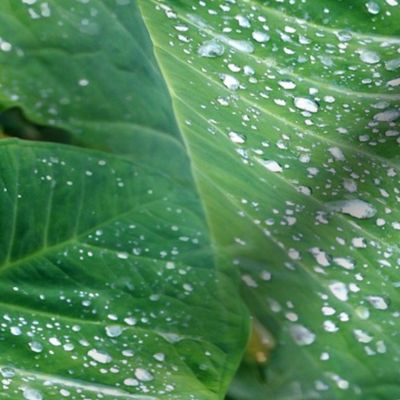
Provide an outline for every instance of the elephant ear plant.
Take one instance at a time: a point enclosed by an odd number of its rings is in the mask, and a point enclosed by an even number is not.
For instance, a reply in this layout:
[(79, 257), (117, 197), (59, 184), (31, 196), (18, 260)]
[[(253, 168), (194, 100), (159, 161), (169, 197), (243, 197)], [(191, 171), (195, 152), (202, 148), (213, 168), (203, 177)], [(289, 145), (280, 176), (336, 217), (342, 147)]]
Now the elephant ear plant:
[(393, 400), (400, 397), (400, 206), (400, 126), (400, 2), (396, 0), (1, 0), (0, 5), (0, 369), (0, 399), (54, 400), (119, 399), (156, 400)]

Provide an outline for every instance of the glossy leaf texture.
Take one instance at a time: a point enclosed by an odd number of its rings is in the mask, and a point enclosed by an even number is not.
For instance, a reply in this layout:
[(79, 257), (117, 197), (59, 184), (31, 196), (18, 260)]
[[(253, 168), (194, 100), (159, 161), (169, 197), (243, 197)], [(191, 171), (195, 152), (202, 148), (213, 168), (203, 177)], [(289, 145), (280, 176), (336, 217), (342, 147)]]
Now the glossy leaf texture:
[(399, 280), (400, 250), (398, 244), (400, 226), (399, 195), (400, 39), (400, 8), (397, 1), (338, 1), (208, 0), (192, 2), (177, 0), (141, 0), (140, 4), (155, 47), (157, 57), (171, 93), (177, 118), (188, 146), (213, 235), (221, 252), (229, 253), (242, 274), (244, 297), (255, 318), (255, 339), (249, 347), (250, 353), (231, 389), (230, 398), (235, 400), (392, 399), (399, 395)]
[[(240, 356), (236, 333), (240, 330), (246, 339), (240, 303), (227, 302), (225, 297), (234, 298), (233, 286), (215, 267), (201, 207), (190, 180), (183, 174), (181, 183), (165, 171), (104, 153), (51, 144), (35, 144), (13, 140), (1, 140), (0, 145), (1, 196), (0, 203), (2, 240), (0, 246), (0, 302), (1, 398), (34, 400), (67, 398), (76, 399), (219, 399), (224, 393)], [(174, 151), (178, 158), (182, 150), (165, 146), (165, 151)]]
[(0, 142), (1, 183), (0, 208), (0, 273), (1, 341), (0, 373), (2, 377), (0, 397), (10, 399), (47, 400), (64, 398), (77, 399), (219, 399), (223, 397), (238, 365), (247, 339), (248, 317), (230, 276), (225, 273), (226, 263), (216, 262), (201, 201), (192, 177), (190, 161), (176, 125), (167, 89), (154, 58), (151, 44), (136, 3), (124, 0), (58, 2), (30, 1), (1, 1), (0, 6), (0, 122), (5, 132), (26, 138), (63, 142), (107, 151), (95, 152), (61, 144), (42, 144), (9, 140)]

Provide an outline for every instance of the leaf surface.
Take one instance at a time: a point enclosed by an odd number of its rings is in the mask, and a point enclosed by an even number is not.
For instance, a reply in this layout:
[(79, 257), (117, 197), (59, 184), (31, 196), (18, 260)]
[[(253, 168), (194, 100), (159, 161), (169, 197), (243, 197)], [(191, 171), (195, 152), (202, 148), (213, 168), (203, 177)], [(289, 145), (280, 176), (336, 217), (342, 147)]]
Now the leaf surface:
[(228, 252), (242, 273), (244, 297), (254, 316), (258, 342), (231, 389), (231, 397), (238, 400), (277, 399), (392, 399), (400, 393), (398, 365), (400, 355), (398, 340), (400, 302), (398, 288), (400, 214), (398, 208), (399, 193), (398, 122), (400, 116), (399, 67), (399, 6), (394, 1), (262, 1), (250, 0), (189, 2), (177, 0), (144, 1), (140, 4), (173, 99), (175, 111), (189, 150), (211, 225), (211, 230), (221, 252)]
[[(52, 144), (34, 144), (12, 140), (1, 140), (0, 145), (1, 194), (0, 205), (2, 239), (0, 246), (0, 275), (1, 353), (0, 372), (3, 377), (1, 396), (8, 399), (59, 399), (63, 397), (78, 399), (218, 399), (223, 395), (239, 360), (241, 345), (237, 346), (237, 331), (241, 331), (242, 343), (246, 338), (240, 301), (232, 302), (234, 290), (230, 281), (216, 269), (201, 206), (191, 181), (183, 175), (181, 182), (164, 170), (103, 153)], [(177, 159), (182, 155), (181, 165), (185, 163), (184, 153), (164, 146), (165, 151), (175, 150)]]

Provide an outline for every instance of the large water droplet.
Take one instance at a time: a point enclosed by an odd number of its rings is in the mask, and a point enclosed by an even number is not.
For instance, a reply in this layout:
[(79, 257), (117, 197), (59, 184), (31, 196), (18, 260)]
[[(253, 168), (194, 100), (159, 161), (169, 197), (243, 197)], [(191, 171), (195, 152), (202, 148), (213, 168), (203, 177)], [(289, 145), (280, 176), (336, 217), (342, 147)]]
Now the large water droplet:
[(116, 325), (111, 325), (113, 326), (108, 326), (105, 328), (107, 336), (110, 337), (114, 338), (120, 336), (122, 332), (122, 328), (120, 326)]
[(327, 203), (327, 207), (329, 211), (336, 212), (340, 212), (351, 216), (358, 219), (367, 219), (373, 217), (377, 212), (375, 208), (370, 204), (362, 200), (358, 199), (353, 199), (349, 200), (335, 201)]
[(216, 57), (223, 55), (224, 51), (224, 46), (220, 43), (215, 40), (211, 40), (206, 42), (205, 42), (200, 46), (198, 50), (198, 54), (203, 57), (213, 58)]
[(37, 390), (30, 388), (25, 388), (23, 391), (23, 395), (24, 399), (29, 400), (42, 400), (43, 398), (42, 394)]
[(296, 97), (294, 100), (294, 105), (299, 109), (313, 113), (314, 113), (318, 112), (319, 108), (319, 107), (318, 103), (314, 100), (309, 98), (300, 97)]
[(152, 374), (147, 370), (142, 368), (136, 368), (135, 372), (135, 376), (138, 380), (146, 382), (148, 381), (152, 381), (154, 378)]
[(222, 80), (224, 85), (229, 89), (235, 91), (239, 88), (240, 84), (240, 83), (238, 80), (238, 79), (231, 75), (225, 74), (221, 74), (221, 76), (220, 76)]
[(380, 5), (373, 1), (369, 1), (366, 3), (366, 7), (368, 11), (370, 14), (377, 15), (380, 11)]
[(89, 357), (98, 362), (104, 364), (108, 363), (112, 361), (112, 357), (107, 353), (103, 351), (100, 351), (96, 349), (92, 349), (87, 353)]
[(261, 31), (254, 31), (252, 34), (252, 38), (259, 43), (264, 43), (269, 41), (270, 40), (270, 36), (265, 32)]
[(302, 325), (298, 324), (295, 324), (290, 327), (290, 332), (293, 339), (298, 345), (303, 346), (311, 345), (315, 340), (316, 339), (316, 335), (307, 328)]
[(368, 50), (364, 50), (360, 52), (360, 60), (368, 64), (375, 64), (379, 62), (380, 61), (380, 57), (376, 52)]
[(387, 301), (382, 297), (380, 296), (368, 296), (367, 299), (374, 308), (380, 310), (384, 310), (388, 309), (389, 305)]
[(330, 284), (329, 287), (333, 295), (337, 298), (342, 301), (347, 301), (348, 299), (348, 290), (346, 286), (343, 282), (338, 282), (338, 281)]
[(283, 169), (281, 165), (277, 162), (273, 160), (265, 160), (259, 159), (259, 162), (268, 170), (272, 172), (279, 173), (283, 171)]

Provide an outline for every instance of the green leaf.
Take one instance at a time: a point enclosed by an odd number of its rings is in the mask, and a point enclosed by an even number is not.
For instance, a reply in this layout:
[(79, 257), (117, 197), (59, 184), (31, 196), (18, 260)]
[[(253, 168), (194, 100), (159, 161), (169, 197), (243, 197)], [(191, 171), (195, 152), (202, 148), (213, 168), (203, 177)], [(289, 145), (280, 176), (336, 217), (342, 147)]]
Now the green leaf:
[[(238, 363), (246, 335), (242, 306), (230, 281), (215, 266), (202, 208), (190, 177), (184, 171), (180, 180), (163, 169), (105, 154), (56, 144), (35, 144), (13, 140), (1, 140), (0, 145), (0, 230), (2, 239), (0, 243), (0, 341), (2, 386), (0, 398), (33, 400), (66, 398), (87, 399), (218, 399), (223, 396)], [(166, 154), (173, 151), (181, 166), (187, 163), (184, 152), (176, 147), (164, 145)]]
[(155, 47), (157, 57), (170, 90), (180, 127), (188, 145), (195, 173), (211, 224), (211, 231), (221, 250), (228, 252), (243, 275), (243, 294), (261, 332), (252, 362), (247, 361), (232, 388), (231, 397), (238, 400), (275, 399), (392, 399), (400, 393), (398, 365), (400, 350), (398, 343), (400, 298), (398, 292), (400, 213), (398, 209), (399, 193), (398, 122), (400, 115), (399, 71), (400, 11), (396, 1), (272, 1), (250, 0), (189, 2), (181, 0), (141, 0), (140, 4)]
[[(0, 88), (0, 122), (6, 133), (26, 138), (72, 143), (126, 155), (122, 158), (89, 153), (65, 146), (3, 145), (4, 159), (7, 189), (12, 195), (4, 194), (0, 199), (5, 204), (0, 211), (4, 224), (0, 230), (10, 234), (4, 242), (4, 272), (16, 273), (1, 281), (0, 296), (11, 320), (3, 326), (8, 335), (2, 343), (8, 354), (2, 358), (6, 374), (15, 374), (4, 396), (35, 396), (37, 389), (44, 399), (62, 397), (68, 392), (80, 398), (117, 398), (219, 399), (224, 395), (238, 365), (247, 339), (248, 316), (230, 278), (224, 275), (225, 261), (216, 262), (200, 200), (193, 181), (190, 164), (174, 119), (169, 95), (154, 58), (151, 43), (135, 2), (117, 0), (66, 2), (60, 0), (49, 3), (3, 1), (0, 5)], [(17, 338), (10, 329), (22, 317), (26, 328)], [(142, 367), (151, 374), (152, 380), (137, 383)], [(43, 349), (35, 358), (30, 343), (38, 342)], [(107, 326), (113, 331), (123, 332), (115, 338), (107, 337)], [(10, 280), (14, 281), (19, 292), (11, 296)], [(23, 198), (13, 208), (15, 196), (21, 193)], [(70, 330), (74, 321), (82, 328), (78, 331)], [(37, 171), (37, 180), (27, 171)]]
[[(0, 108), (19, 107), (29, 120), (40, 126), (52, 126), (67, 132), (72, 142), (108, 150), (127, 153), (132, 151), (132, 135), (147, 133), (152, 136), (165, 131), (179, 140), (179, 135), (172, 112), (168, 93), (154, 58), (150, 41), (135, 2), (108, 0), (76, 1), (72, 3), (59, 0), (48, 2), (3, 0), (0, 5), (0, 34), (1, 40), (0, 63), (2, 72), (0, 78)], [(53, 132), (54, 140), (64, 136), (61, 131)]]

